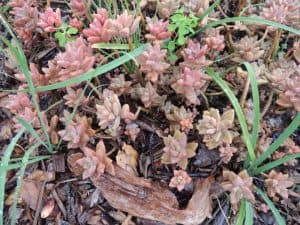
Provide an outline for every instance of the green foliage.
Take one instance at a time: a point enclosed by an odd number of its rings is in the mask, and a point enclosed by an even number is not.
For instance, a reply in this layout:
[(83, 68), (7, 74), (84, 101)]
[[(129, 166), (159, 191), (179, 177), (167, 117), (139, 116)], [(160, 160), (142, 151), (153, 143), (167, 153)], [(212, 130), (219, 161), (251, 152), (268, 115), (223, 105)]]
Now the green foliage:
[(286, 223), (282, 216), (280, 214), (278, 210), (273, 203), (263, 191), (257, 188), (256, 191), (263, 199), (267, 204), (272, 212), (275, 218), (277, 223), (280, 225), (286, 225)]
[(72, 35), (74, 35), (78, 33), (78, 29), (74, 28), (68, 26), (68, 24), (64, 23), (58, 28), (58, 32), (57, 30), (54, 35), (55, 37), (58, 41), (60, 47), (64, 47), (66, 44), (66, 43), (75, 39)]
[[(258, 171), (261, 170), (263, 169), (261, 168), (258, 170), (257, 167), (259, 166), (284, 143), (287, 139), (300, 125), (300, 113), (297, 114), (297, 115), (290, 124), (284, 131), (268, 148), (268, 149), (255, 160), (248, 169), (249, 173), (252, 174), (257, 174)], [(271, 169), (274, 167), (270, 167), (270, 165), (277, 166), (285, 162), (284, 161), (285, 158), (283, 158), (279, 160), (281, 161), (275, 161), (277, 163), (273, 164), (269, 164), (267, 168)], [(265, 168), (262, 170), (265, 171)], [(277, 164), (279, 162), (281, 163), (279, 164)], [(293, 156), (288, 156), (291, 157)]]
[(8, 12), (9, 11), (11, 7), (7, 4), (5, 6), (4, 4), (1, 8), (0, 6), (0, 13), (4, 14)]
[(5, 189), (5, 185), (7, 170), (2, 168), (8, 166), (10, 159), (12, 153), (17, 142), (21, 137), (23, 134), (25, 130), (23, 127), (11, 141), (7, 148), (4, 152), (4, 154), (1, 160), (0, 167), (0, 225), (3, 225), (3, 213), (4, 205)]
[(38, 115), (42, 129), (43, 132), (46, 138), (47, 146), (48, 151), (51, 152), (53, 151), (53, 147), (51, 143), (50, 138), (47, 131), (46, 125), (43, 118), (42, 112), (41, 112), (37, 97), (36, 92), (32, 79), (28, 65), (27, 59), (23, 50), (21, 44), (11, 29), (9, 25), (2, 15), (0, 13), (0, 18), (1, 22), (5, 28), (9, 33), (14, 41), (14, 45), (3, 36), (0, 36), (0, 38), (4, 43), (10, 50), (16, 59), (18, 63), (18, 67), (20, 72), (24, 74), (27, 83), (29, 88), (29, 93), (31, 94), (33, 103)]
[(178, 10), (170, 17), (170, 21), (171, 21), (168, 27), (168, 30), (174, 32), (176, 32), (175, 43), (177, 45), (181, 46), (185, 44), (185, 39), (187, 35), (195, 33), (194, 28), (196, 28), (198, 23), (198, 18), (193, 15), (194, 14), (189, 14), (188, 16), (184, 15), (184, 9), (182, 8)]
[(196, 17), (191, 13), (189, 15), (185, 15), (184, 12), (184, 8), (179, 8), (170, 18), (170, 23), (168, 27), (168, 30), (173, 32), (176, 34), (175, 37), (166, 44), (166, 48), (168, 49), (169, 55), (170, 60), (176, 60), (176, 56), (174, 52), (178, 46), (181, 46), (185, 44), (186, 38), (189, 35), (194, 34), (195, 30), (193, 30), (197, 27), (199, 19)]
[(214, 72), (212, 68), (207, 68), (206, 71), (221, 88), (227, 96), (229, 99), (234, 108), (242, 130), (243, 135), (243, 139), (247, 148), (248, 154), (252, 162), (253, 161), (254, 161), (256, 157), (255, 154), (251, 139), (252, 139), (250, 134), (249, 133), (245, 117), (241, 107), (235, 95), (224, 80), (221, 77), (218, 73)]

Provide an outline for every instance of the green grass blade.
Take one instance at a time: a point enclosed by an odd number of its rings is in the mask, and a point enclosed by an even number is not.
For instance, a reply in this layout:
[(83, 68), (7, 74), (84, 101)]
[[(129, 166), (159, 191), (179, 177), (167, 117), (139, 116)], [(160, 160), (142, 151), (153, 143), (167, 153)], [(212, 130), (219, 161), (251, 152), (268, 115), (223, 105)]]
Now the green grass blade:
[(202, 14), (199, 18), (198, 16), (199, 21), (201, 21), (214, 10), (215, 7), (219, 4), (221, 0), (217, 0)]
[(263, 166), (259, 167), (254, 170), (253, 175), (256, 175), (265, 172), (274, 168), (291, 160), (298, 158), (300, 158), (300, 153), (298, 153), (294, 154), (288, 155), (282, 158), (268, 163)]
[(37, 112), (38, 118), (39, 118), (42, 129), (43, 132), (46, 138), (48, 145), (47, 149), (51, 152), (52, 152), (53, 148), (51, 143), (50, 140), (42, 114), (37, 100), (35, 88), (32, 80), (26, 57), (20, 43), (16, 37), (6, 21), (3, 17), (4, 16), (0, 15), (0, 19), (2, 23), (11, 35), (15, 41), (16, 47), (12, 46), (10, 43), (6, 43), (7, 45), (14, 55), (19, 65), (18, 66), (20, 70), (20, 72), (24, 74), (27, 83), (29, 88), (29, 91), (32, 96), (32, 100), (35, 108)]
[(244, 223), (246, 213), (245, 208), (245, 201), (246, 200), (242, 199), (240, 206), (239, 212), (237, 218), (236, 224), (234, 225), (243, 225)]
[(256, 157), (254, 151), (254, 149), (251, 142), (251, 137), (248, 131), (248, 130), (245, 117), (237, 99), (234, 94), (223, 79), (221, 78), (219, 74), (214, 72), (212, 68), (207, 68), (206, 71), (214, 80), (221, 88), (228, 97), (235, 110), (242, 130), (243, 136), (248, 152), (251, 161), (254, 161)]
[[(145, 49), (147, 45), (145, 44), (125, 55), (121, 56), (121, 57), (114, 60), (107, 64), (100, 66), (93, 70), (85, 73), (77, 77), (72, 78), (65, 81), (64, 81), (49, 85), (37, 87), (35, 89), (36, 92), (42, 92), (56, 89), (65, 87), (83, 82), (96, 77), (102, 74), (112, 70), (121, 65), (127, 62), (133, 58), (136, 57), (142, 53)], [(24, 89), (23, 91), (28, 92), (28, 89)]]
[(254, 119), (253, 124), (251, 135), (251, 142), (253, 147), (256, 148), (256, 144), (257, 144), (260, 127), (260, 103), (258, 85), (256, 79), (255, 73), (251, 64), (247, 62), (245, 62), (244, 65), (245, 65), (248, 72), (250, 78), (252, 94), (253, 104)]
[(93, 43), (92, 48), (100, 49), (104, 49), (109, 50), (107, 49), (120, 50), (127, 50), (129, 49), (129, 45), (128, 44), (116, 43), (96, 43), (98, 44), (94, 44)]
[(15, 225), (16, 223), (16, 212), (17, 204), (19, 196), (21, 189), (22, 184), (25, 171), (26, 168), (29, 163), (29, 158), (30, 156), (33, 152), (40, 144), (35, 144), (26, 151), (23, 157), (22, 162), (22, 167), (20, 168), (17, 180), (17, 185), (15, 191), (14, 197), (11, 214), (11, 225)]
[(4, 153), (4, 154), (1, 161), (0, 168), (0, 225), (3, 225), (3, 216), (4, 218), (3, 212), (4, 206), (5, 188), (6, 178), (7, 170), (1, 170), (1, 166), (2, 167), (8, 166), (10, 158), (11, 155), (17, 142), (25, 131), (24, 127), (23, 129), (21, 129), (11, 141)]
[(263, 162), (281, 146), (286, 140), (300, 125), (300, 113), (297, 114), (297, 115), (290, 124), (284, 131), (271, 145), (267, 150), (256, 159), (248, 169), (250, 172), (260, 165)]
[[(13, 163), (6, 166), (2, 166), (1, 165), (0, 170), (4, 170), (9, 171), (9, 170), (18, 169), (23, 165), (22, 162), (17, 162), (19, 163)], [(30, 165), (28, 164), (32, 164), (45, 159), (49, 158), (49, 156), (38, 156), (34, 158), (29, 160), (27, 164)]]
[(40, 138), (39, 134), (37, 134), (37, 133), (32, 126), (32, 125), (23, 119), (19, 117), (17, 117), (18, 122), (31, 134), (34, 138), (47, 148), (48, 148), (48, 147), (44, 141)]
[(248, 201), (244, 201), (246, 202), (245, 205), (245, 210), (246, 214), (245, 221), (245, 225), (253, 225), (253, 220), (254, 216), (252, 204)]
[(263, 191), (257, 188), (256, 191), (263, 199), (269, 207), (273, 214), (275, 218), (277, 223), (279, 224), (277, 225), (286, 225), (286, 223), (284, 219), (280, 214), (278, 210), (273, 203)]
[(280, 29), (293, 33), (297, 35), (300, 35), (300, 30), (294, 28), (272, 21), (257, 17), (229, 17), (231, 18), (227, 18), (215, 21), (207, 24), (205, 27), (201, 28), (195, 32), (193, 36), (209, 28), (216, 27), (216, 26), (228, 23), (235, 22), (244, 22), (258, 24), (262, 24), (267, 25)]

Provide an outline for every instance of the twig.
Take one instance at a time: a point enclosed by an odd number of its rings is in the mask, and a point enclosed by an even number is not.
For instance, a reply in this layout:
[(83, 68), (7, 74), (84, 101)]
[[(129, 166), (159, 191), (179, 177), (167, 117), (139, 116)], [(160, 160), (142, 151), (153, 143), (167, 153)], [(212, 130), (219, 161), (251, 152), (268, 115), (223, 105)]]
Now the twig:
[(42, 202), (45, 188), (47, 181), (44, 181), (41, 188), (38, 199), (37, 208), (35, 212), (34, 218), (33, 225), (37, 225), (39, 217), (40, 217), (40, 215), (42, 208)]
[(216, 199), (218, 203), (218, 205), (222, 214), (223, 215), (225, 220), (227, 224), (228, 225), (230, 225), (229, 221), (223, 209), (218, 197), (216, 197)]
[(241, 108), (244, 108), (244, 106), (248, 93), (250, 85), (250, 77), (248, 74), (246, 82), (242, 95), (240, 99), (240, 104)]
[(272, 89), (271, 92), (266, 103), (266, 105), (265, 105), (261, 114), (261, 119), (264, 117), (270, 107), (271, 106), (274, 93), (274, 92)]
[(61, 211), (65, 219), (67, 218), (67, 213), (65, 208), (57, 193), (55, 189), (53, 189), (52, 194), (52, 195)]

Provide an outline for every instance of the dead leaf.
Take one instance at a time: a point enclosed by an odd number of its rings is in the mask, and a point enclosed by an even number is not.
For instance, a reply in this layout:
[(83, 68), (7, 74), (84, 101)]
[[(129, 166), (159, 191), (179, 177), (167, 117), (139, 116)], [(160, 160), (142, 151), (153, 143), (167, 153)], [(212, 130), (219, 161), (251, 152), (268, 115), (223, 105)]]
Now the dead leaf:
[(81, 153), (76, 153), (69, 155), (67, 158), (67, 162), (68, 166), (71, 171), (72, 172), (73, 172), (75, 176), (79, 176), (83, 173), (83, 169), (79, 164), (78, 166), (77, 160), (81, 159), (83, 156), (83, 154)]
[(119, 150), (117, 155), (116, 158), (117, 165), (126, 170), (130, 173), (134, 175), (137, 175), (137, 167), (138, 161), (137, 163), (138, 155), (138, 154), (136, 150), (130, 145), (124, 144), (122, 148), (122, 150)]
[(22, 185), (20, 195), (21, 200), (26, 203), (31, 209), (36, 210), (39, 197), (40, 191), (42, 187), (42, 182), (39, 182), (31, 180), (24, 179)]
[(95, 186), (100, 189), (101, 193), (111, 206), (119, 210), (129, 213), (130, 215), (147, 219), (159, 221), (167, 224), (174, 225), (177, 223), (188, 225), (198, 225), (206, 218), (210, 216), (211, 208), (211, 204), (209, 192), (213, 178), (211, 177), (201, 181), (196, 181), (195, 187), (195, 191), (186, 209), (180, 210), (175, 196), (167, 187), (163, 187), (158, 183), (151, 182), (142, 178), (134, 176), (125, 170), (117, 166), (115, 166), (116, 175), (103, 174), (100, 178), (96, 179), (94, 176), (92, 180)]
[(45, 181), (49, 182), (55, 180), (55, 172), (51, 172), (39, 170), (36, 170), (32, 172), (27, 178), (29, 180), (43, 182), (41, 181)]
[(49, 199), (44, 206), (41, 211), (41, 218), (46, 218), (52, 213), (53, 209), (54, 209), (55, 203), (54, 199)]

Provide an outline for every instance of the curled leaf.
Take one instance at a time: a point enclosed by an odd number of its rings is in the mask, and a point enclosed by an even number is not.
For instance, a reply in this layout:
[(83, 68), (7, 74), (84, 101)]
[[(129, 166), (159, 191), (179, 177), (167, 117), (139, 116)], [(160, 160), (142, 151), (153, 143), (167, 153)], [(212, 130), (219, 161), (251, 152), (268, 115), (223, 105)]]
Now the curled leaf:
[(137, 177), (116, 166), (115, 169), (116, 175), (114, 176), (104, 173), (98, 178), (93, 177), (92, 180), (94, 184), (101, 192), (105, 199), (109, 202), (111, 206), (119, 210), (129, 213), (130, 215), (147, 219), (159, 221), (167, 224), (174, 225), (178, 223), (188, 225), (193, 225), (200, 224), (206, 217), (210, 216), (211, 206), (209, 193), (211, 184), (213, 180), (212, 178), (208, 178), (202, 181), (197, 181), (195, 187), (195, 191), (186, 209), (179, 209), (177, 200), (174, 194), (169, 191), (167, 187), (163, 187), (157, 183), (151, 182), (142, 178)]

